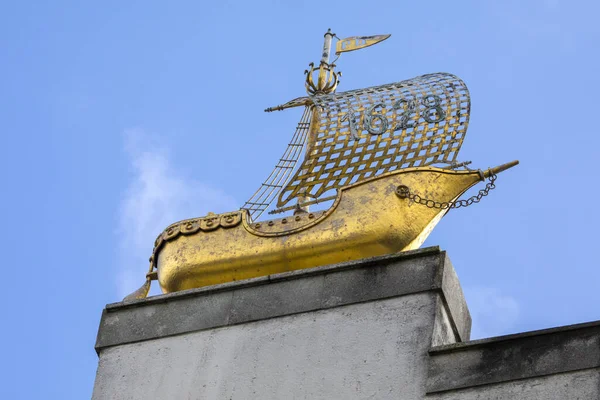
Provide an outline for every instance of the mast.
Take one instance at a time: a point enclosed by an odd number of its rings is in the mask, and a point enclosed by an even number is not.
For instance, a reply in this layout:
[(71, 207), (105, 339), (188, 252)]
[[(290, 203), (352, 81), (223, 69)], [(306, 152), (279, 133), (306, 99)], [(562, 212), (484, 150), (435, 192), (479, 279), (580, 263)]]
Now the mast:
[(331, 43), (332, 39), (335, 34), (331, 33), (331, 29), (328, 29), (324, 36), (324, 42), (322, 56), (320, 63), (318, 81), (318, 89), (322, 91), (325, 89), (327, 78), (327, 73), (329, 70), (329, 60), (331, 48)]
[[(332, 49), (332, 39), (337, 36), (328, 29), (324, 36), (324, 41), (319, 65), (316, 69), (314, 63), (309, 63), (309, 70), (306, 70), (305, 86), (308, 96), (296, 98), (283, 104), (265, 109), (266, 112), (279, 111), (290, 108), (304, 106), (305, 110), (301, 120), (298, 124), (295, 134), (286, 151), (277, 164), (271, 174), (242, 208), (247, 210), (252, 220), (256, 219), (266, 210), (277, 195), (281, 193), (282, 188), (289, 186), (289, 179), (304, 148), (304, 156), (303, 167), (305, 171), (309, 172), (311, 167), (307, 165), (318, 152), (317, 139), (321, 126), (321, 112), (324, 104), (316, 105), (326, 95), (335, 92), (342, 72), (334, 72), (335, 64), (329, 62)], [(289, 197), (289, 202), (296, 202), (295, 206), (285, 207), (270, 211), (270, 214), (293, 210), (297, 213), (309, 212), (308, 205), (331, 199), (319, 198), (310, 192), (314, 178), (310, 177), (303, 182), (308, 187), (299, 189)], [(386, 39), (391, 35), (377, 35), (375, 36), (358, 36), (339, 39), (336, 45), (336, 54), (339, 58), (340, 53), (352, 51), (371, 46)], [(315, 72), (317, 77), (315, 82), (314, 78)]]
[[(304, 71), (307, 75), (306, 82), (306, 88), (309, 95), (313, 95), (326, 94), (334, 92), (339, 82), (338, 78), (342, 74), (334, 72), (335, 64), (329, 64), (332, 39), (335, 35), (330, 29), (325, 33), (321, 61), (320, 59), (319, 71), (317, 81), (317, 85), (315, 86), (312, 79), (312, 75), (314, 70), (314, 64), (310, 64), (311, 68), (310, 71)], [(312, 154), (318, 128), (319, 117), (318, 113), (313, 108), (312, 118), (306, 145), (305, 160)], [(309, 212), (309, 205), (305, 204), (312, 199), (305, 192), (298, 196), (296, 208), (294, 214), (306, 213)]]

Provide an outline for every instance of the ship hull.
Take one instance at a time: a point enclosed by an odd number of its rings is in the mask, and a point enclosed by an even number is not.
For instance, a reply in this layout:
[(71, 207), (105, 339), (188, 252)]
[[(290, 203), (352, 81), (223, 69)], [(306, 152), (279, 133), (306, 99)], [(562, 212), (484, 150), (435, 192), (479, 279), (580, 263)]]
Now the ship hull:
[(157, 268), (160, 287), (166, 293), (262, 276), (415, 249), (420, 246), (448, 209), (430, 208), (398, 194), (396, 189), (403, 184), (424, 198), (442, 202), (453, 201), (487, 175), (479, 171), (458, 171), (425, 167), (399, 170), (342, 188), (332, 206), (327, 210), (267, 221), (250, 222), (245, 209), (238, 212), (182, 221), (172, 225), (157, 239), (153, 260)]

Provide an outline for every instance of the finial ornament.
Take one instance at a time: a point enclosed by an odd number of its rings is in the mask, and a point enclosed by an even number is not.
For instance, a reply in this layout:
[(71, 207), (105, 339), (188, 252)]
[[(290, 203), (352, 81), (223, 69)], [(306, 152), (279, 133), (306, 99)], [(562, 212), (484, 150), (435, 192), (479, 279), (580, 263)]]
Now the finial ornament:
[(335, 64), (330, 64), (329, 61), (330, 56), (332, 39), (335, 35), (329, 28), (324, 37), (324, 42), (321, 59), (318, 69), (318, 76), (316, 85), (313, 79), (313, 74), (315, 71), (314, 63), (309, 64), (310, 69), (305, 71), (306, 77), (306, 81), (305, 85), (307, 93), (312, 96), (316, 95), (333, 93), (339, 83), (339, 77), (341, 76), (341, 72), (334, 72)]
[[(317, 95), (333, 93), (336, 89), (339, 83), (339, 78), (342, 74), (339, 72), (334, 71), (335, 64), (327, 64), (322, 61), (317, 71), (319, 72), (319, 79), (317, 84), (314, 83), (313, 74), (315, 71), (314, 63), (309, 64), (310, 70), (305, 70), (306, 78), (305, 86), (308, 94), (312, 96)], [(326, 77), (320, 80), (320, 78), (322, 74)]]
[[(517, 165), (518, 160), (485, 170), (468, 169), (470, 161), (460, 162), (458, 155), (466, 134), (470, 115), (470, 95), (465, 83), (456, 76), (446, 73), (429, 74), (398, 82), (337, 93), (341, 73), (335, 71), (335, 62), (329, 61), (334, 35), (329, 29), (325, 35), (319, 66), (310, 63), (305, 84), (308, 95), (265, 110), (272, 111), (303, 107), (302, 116), (286, 149), (270, 175), (240, 210), (221, 214), (209, 213), (205, 216), (177, 222), (167, 227), (156, 239), (144, 285), (124, 300), (129, 301), (146, 297), (152, 280), (158, 280), (162, 291), (166, 293), (409, 250), (418, 248), (443, 216), (451, 209), (466, 207), (481, 201), (495, 186), (498, 173)], [(386, 40), (390, 35), (348, 37), (335, 43), (336, 55), (365, 48)], [(470, 188), (482, 181), (487, 183), (477, 194), (467, 199), (459, 199)], [(281, 219), (258, 220), (273, 203), (277, 206), (269, 214), (286, 213)], [(322, 210), (311, 210), (313, 206), (321, 206)]]

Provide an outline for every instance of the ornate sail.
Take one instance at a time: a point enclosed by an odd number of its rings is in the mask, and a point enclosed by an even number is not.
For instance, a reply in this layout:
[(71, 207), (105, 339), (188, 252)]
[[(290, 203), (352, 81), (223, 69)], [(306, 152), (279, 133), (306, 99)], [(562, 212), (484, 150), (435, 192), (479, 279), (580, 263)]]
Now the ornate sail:
[[(269, 206), (288, 180), (293, 171), (305, 145), (307, 135), (309, 131), (310, 123), (312, 116), (312, 106), (305, 106), (305, 110), (293, 136), (284, 153), (277, 163), (274, 169), (268, 177), (250, 199), (246, 202), (242, 208), (248, 210), (250, 217), (254, 220), (258, 218)], [(304, 101), (306, 98), (300, 99)]]
[(323, 199), (331, 191), (393, 170), (411, 167), (454, 163), (463, 141), (467, 128), (470, 110), (470, 98), (468, 90), (463, 81), (451, 74), (437, 73), (422, 76), (398, 83), (332, 94), (312, 96), (315, 116), (308, 140), (305, 160), (280, 193), (277, 206), (282, 207), (300, 197), (306, 199)]
[[(159, 280), (163, 292), (171, 292), (381, 255), (418, 248), (447, 211), (479, 202), (495, 186), (496, 174), (516, 165), (517, 161), (486, 170), (456, 170), (456, 159), (466, 133), (470, 111), (470, 97), (465, 84), (455, 76), (443, 73), (426, 75), (397, 83), (334, 94), (341, 74), (329, 60), (332, 39), (336, 36), (330, 30), (325, 34), (320, 66), (310, 64), (305, 83), (309, 96), (297, 98), (264, 111), (304, 107), (304, 112), (290, 143), (271, 174), (239, 211), (188, 219), (171, 224), (156, 239), (144, 285), (125, 300), (146, 298), (152, 280)], [(340, 39), (339, 53), (360, 49), (382, 41), (390, 35)], [(270, 213), (294, 211), (294, 215), (265, 221), (256, 221), (277, 197), (278, 208)], [(478, 194), (466, 200), (457, 200), (465, 191), (486, 178), (491, 179)], [(336, 198), (326, 210), (311, 212), (308, 206)], [(305, 159), (298, 165), (302, 153)]]

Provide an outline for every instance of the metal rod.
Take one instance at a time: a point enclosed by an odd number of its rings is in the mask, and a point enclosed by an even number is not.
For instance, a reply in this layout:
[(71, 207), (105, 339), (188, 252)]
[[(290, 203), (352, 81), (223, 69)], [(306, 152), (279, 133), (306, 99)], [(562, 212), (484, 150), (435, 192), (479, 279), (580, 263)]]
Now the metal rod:
[[(324, 37), (324, 41), (321, 60), (319, 68), (319, 73), (317, 83), (317, 89), (321, 91), (326, 87), (331, 73), (329, 67), (329, 60), (330, 56), (332, 39), (335, 35), (329, 28)], [(313, 152), (312, 148), (316, 139), (316, 133), (318, 126), (319, 119), (318, 110), (315, 109), (311, 119), (305, 155), (305, 160)], [(309, 204), (314, 204), (306, 200), (310, 198), (306, 192), (306, 190), (297, 197), (297, 205), (287, 210), (295, 209), (294, 214), (309, 212)]]
[(329, 64), (329, 60), (331, 49), (331, 42), (334, 35), (331, 31), (331, 29), (328, 29), (324, 36), (324, 42), (322, 55), (321, 62), (319, 69), (319, 73), (317, 86), (319, 90), (323, 90), (325, 88), (327, 81), (327, 75)]
[(493, 174), (497, 174), (515, 166), (519, 164), (519, 160), (514, 160), (516, 161), (509, 162), (493, 168), (487, 169), (489, 170), (484, 171), (484, 173), (485, 179)]

